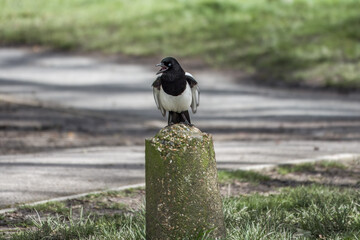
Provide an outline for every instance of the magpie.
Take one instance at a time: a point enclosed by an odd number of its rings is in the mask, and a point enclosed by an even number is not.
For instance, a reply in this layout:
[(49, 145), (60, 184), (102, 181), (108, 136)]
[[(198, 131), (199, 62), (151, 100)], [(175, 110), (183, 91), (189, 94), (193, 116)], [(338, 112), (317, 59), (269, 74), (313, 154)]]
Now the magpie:
[(168, 112), (168, 126), (178, 123), (183, 123), (192, 126), (188, 110), (190, 106), (193, 113), (196, 113), (199, 102), (200, 93), (197, 81), (194, 78), (191, 74), (184, 71), (176, 59), (172, 57), (167, 57), (161, 60), (163, 61), (156, 65), (162, 68), (155, 74), (157, 75), (161, 74), (152, 84), (155, 102), (158, 108), (164, 117), (166, 116), (166, 112)]

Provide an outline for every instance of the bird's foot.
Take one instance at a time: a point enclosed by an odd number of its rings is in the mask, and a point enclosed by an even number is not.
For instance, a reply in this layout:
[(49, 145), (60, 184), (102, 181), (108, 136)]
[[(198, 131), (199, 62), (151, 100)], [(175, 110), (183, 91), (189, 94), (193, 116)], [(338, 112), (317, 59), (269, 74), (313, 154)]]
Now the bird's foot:
[(167, 126), (168, 127), (169, 127), (175, 124), (176, 123), (170, 122), (169, 122)]
[(189, 121), (183, 121), (185, 122), (181, 122), (181, 123), (189, 126), (192, 127), (194, 126), (194, 124), (187, 122)]

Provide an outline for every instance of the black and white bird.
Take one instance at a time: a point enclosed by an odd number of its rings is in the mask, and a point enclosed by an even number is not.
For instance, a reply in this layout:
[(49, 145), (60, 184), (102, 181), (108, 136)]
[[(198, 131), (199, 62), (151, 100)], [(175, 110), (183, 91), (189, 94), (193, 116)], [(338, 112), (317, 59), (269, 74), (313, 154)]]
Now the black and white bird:
[(167, 111), (168, 113), (168, 126), (178, 123), (184, 123), (192, 126), (188, 110), (190, 106), (193, 113), (196, 113), (199, 102), (199, 92), (198, 83), (191, 74), (184, 71), (176, 59), (172, 57), (166, 57), (157, 66), (162, 67), (156, 74), (161, 74), (154, 82), (152, 85), (154, 98), (157, 106), (165, 118)]

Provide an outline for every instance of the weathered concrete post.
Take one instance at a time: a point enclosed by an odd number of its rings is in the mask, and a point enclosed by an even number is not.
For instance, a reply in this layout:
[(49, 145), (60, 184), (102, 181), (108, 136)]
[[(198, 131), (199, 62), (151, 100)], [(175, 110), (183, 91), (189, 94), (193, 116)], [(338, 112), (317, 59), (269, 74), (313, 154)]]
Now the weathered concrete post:
[(164, 128), (152, 138), (146, 140), (146, 238), (151, 240), (166, 239), (194, 239), (202, 233), (210, 231), (210, 235), (214, 238), (221, 238), (225, 237), (224, 219), (222, 209), (222, 203), (217, 181), (217, 173), (214, 149), (211, 135), (202, 132), (195, 127), (191, 127), (183, 124), (176, 124), (169, 127)]

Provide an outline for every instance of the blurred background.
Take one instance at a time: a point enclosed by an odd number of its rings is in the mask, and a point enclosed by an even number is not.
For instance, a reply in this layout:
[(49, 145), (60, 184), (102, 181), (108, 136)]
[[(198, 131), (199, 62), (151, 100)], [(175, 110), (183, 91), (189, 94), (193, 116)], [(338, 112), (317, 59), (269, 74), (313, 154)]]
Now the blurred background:
[(94, 0), (0, 0), (0, 44), (8, 46), (45, 46), (53, 49), (70, 51), (97, 52), (107, 54), (123, 54), (129, 56), (163, 56), (167, 55), (200, 59), (212, 67), (224, 69), (240, 69), (250, 76), (252, 80), (263, 84), (328, 88), (352, 90), (360, 87), (360, 47), (359, 43), (360, 33), (359, 1), (351, 0), (230, 0), (223, 1), (211, 0), (197, 0), (153, 1), (137, 0), (133, 1), (109, 0), (102, 1)]
[(156, 133), (166, 122), (157, 110), (153, 101), (150, 86), (157, 70), (154, 65), (167, 55), (177, 57), (185, 69), (194, 74), (201, 87), (202, 99), (198, 114), (193, 115), (194, 123), (202, 129), (214, 134), (216, 140), (263, 141), (298, 140), (338, 140), (355, 141), (359, 139), (359, 113), (358, 100), (360, 84), (360, 2), (356, 0), (239, 0), (152, 1), (138, 0), (133, 1), (109, 0), (0, 0), (0, 36), (1, 54), (0, 93), (10, 101), (2, 101), (0, 152), (4, 154), (40, 151), (56, 148), (113, 145), (143, 145), (143, 139)]

